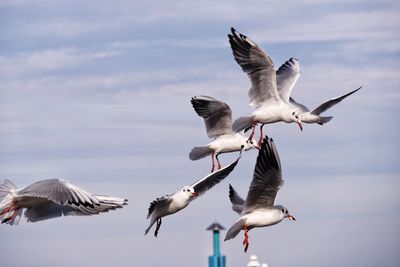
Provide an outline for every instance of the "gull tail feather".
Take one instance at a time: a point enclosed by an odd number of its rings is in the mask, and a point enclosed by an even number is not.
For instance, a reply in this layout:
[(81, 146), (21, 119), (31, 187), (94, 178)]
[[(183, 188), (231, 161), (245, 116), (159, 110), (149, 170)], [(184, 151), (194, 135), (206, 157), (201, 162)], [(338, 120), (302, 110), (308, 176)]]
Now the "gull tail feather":
[(212, 149), (211, 149), (207, 146), (204, 146), (200, 147), (194, 147), (189, 154), (189, 158), (192, 160), (198, 160), (207, 156), (211, 155), (213, 151)]
[(320, 122), (317, 123), (320, 125), (322, 125), (330, 121), (333, 117), (332, 116), (328, 116), (326, 117), (320, 117)]
[(242, 219), (240, 219), (234, 223), (229, 229), (225, 237), (224, 241), (226, 241), (235, 238), (239, 233), (242, 229), (244, 224), (244, 220)]
[(151, 221), (150, 225), (146, 228), (145, 233), (146, 236), (156, 221)]
[(245, 129), (251, 128), (254, 120), (254, 116), (250, 116), (248, 117), (240, 117), (234, 121), (232, 127), (233, 131), (238, 132), (242, 131), (243, 130), (247, 130)]

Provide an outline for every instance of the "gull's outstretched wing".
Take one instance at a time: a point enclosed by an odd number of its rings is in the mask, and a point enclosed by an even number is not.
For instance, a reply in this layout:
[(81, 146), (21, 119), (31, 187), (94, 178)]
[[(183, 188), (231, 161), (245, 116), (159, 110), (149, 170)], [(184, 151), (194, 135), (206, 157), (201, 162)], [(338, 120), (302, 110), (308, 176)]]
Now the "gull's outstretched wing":
[(273, 62), (269, 56), (261, 49), (248, 37), (238, 32), (233, 28), (231, 28), (231, 34), (228, 34), (230, 45), (236, 62), (241, 66), (243, 71), (248, 74), (251, 81), (252, 86), (249, 91), (250, 105), (257, 108), (265, 102), (268, 101), (273, 101), (277, 102), (281, 101), (277, 88), (276, 75)]
[(209, 138), (215, 138), (221, 135), (233, 133), (232, 128), (232, 115), (230, 107), (225, 103), (214, 98), (207, 96), (196, 96), (191, 99), (192, 105), (197, 114), (204, 119), (204, 121), (206, 128), (207, 134)]
[(229, 197), (232, 204), (232, 209), (239, 214), (243, 211), (245, 200), (235, 191), (233, 187), (229, 184)]
[(300, 68), (300, 64), (298, 59), (292, 57), (288, 60), (277, 70), (276, 74), (277, 86), (278, 92), (282, 100), (289, 103), (289, 99), (294, 86), (299, 78), (301, 74)]
[(350, 92), (341, 96), (337, 97), (325, 102), (312, 111), (311, 114), (318, 115), (324, 112), (328, 109), (340, 102), (344, 99), (362, 88), (362, 86), (357, 89)]
[(16, 201), (23, 201), (23, 199), (33, 199), (38, 203), (35, 207), (27, 209), (25, 213), (29, 220), (34, 221), (61, 216), (62, 215), (88, 215), (97, 214), (100, 212), (105, 212), (112, 209), (120, 208), (124, 205), (126, 205), (127, 200), (120, 198), (96, 195), (93, 195), (85, 190), (78, 187), (62, 179), (49, 179), (45, 180), (39, 181), (22, 189), (17, 191)]
[(195, 192), (199, 194), (199, 196), (203, 194), (214, 186), (220, 182), (230, 174), (234, 169), (238, 162), (241, 157), (242, 153), (245, 149), (243, 147), (238, 158), (233, 162), (227, 166), (218, 170), (197, 181), (191, 185), (194, 188)]
[(254, 171), (253, 177), (245, 203), (243, 212), (247, 213), (260, 208), (272, 207), (277, 193), (283, 183), (279, 156), (272, 139), (265, 137), (258, 155)]
[(148, 209), (147, 219), (149, 219), (151, 215), (154, 211), (154, 210), (158, 209), (162, 209), (162, 207), (167, 207), (172, 200), (173, 199), (169, 196), (171, 195), (165, 195), (165, 196), (158, 198), (150, 203), (150, 205)]

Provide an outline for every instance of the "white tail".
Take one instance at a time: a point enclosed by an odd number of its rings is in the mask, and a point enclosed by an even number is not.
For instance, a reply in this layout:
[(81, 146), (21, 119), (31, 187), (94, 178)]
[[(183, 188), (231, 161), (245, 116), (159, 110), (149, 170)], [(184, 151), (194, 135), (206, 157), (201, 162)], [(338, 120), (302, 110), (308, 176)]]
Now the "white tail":
[(233, 131), (238, 132), (252, 127), (253, 121), (254, 116), (249, 116), (251, 117), (241, 117), (235, 120), (233, 123), (232, 127)]
[(192, 160), (198, 160), (212, 154), (213, 151), (207, 146), (202, 146), (204, 147), (194, 147), (189, 154), (189, 158)]
[(226, 241), (235, 238), (242, 229), (244, 224), (244, 223), (243, 219), (240, 219), (234, 223), (229, 229), (225, 237), (224, 241)]
[(334, 117), (331, 116), (327, 116), (329, 117), (320, 117), (320, 122), (318, 122), (318, 124), (323, 125), (323, 124), (328, 122)]

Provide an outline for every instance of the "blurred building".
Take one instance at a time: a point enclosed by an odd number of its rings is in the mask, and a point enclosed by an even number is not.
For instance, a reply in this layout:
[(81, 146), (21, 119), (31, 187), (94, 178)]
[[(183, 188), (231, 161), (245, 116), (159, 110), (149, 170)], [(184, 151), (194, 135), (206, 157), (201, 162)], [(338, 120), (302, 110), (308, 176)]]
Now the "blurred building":
[(248, 267), (268, 267), (267, 263), (260, 264), (258, 261), (258, 260), (256, 255), (252, 255), (251, 254), (250, 259), (249, 263), (245, 266)]
[(217, 222), (215, 221), (214, 223), (209, 226), (206, 230), (214, 231), (213, 232), (213, 255), (209, 257), (209, 267), (225, 267), (226, 257), (220, 253), (220, 242), (219, 231), (221, 230), (225, 230), (225, 228)]

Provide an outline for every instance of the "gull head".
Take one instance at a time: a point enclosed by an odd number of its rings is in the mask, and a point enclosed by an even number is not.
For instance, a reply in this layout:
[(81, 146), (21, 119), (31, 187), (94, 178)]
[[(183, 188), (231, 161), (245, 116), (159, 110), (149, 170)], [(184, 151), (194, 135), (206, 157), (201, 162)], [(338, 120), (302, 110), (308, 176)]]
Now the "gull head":
[(181, 191), (184, 196), (188, 198), (186, 199), (191, 199), (198, 196), (199, 195), (192, 186), (184, 186)]
[(296, 221), (295, 217), (290, 214), (289, 213), (287, 209), (288, 208), (286, 208), (282, 206), (281, 209), (282, 214), (283, 212), (284, 218), (286, 218), (291, 221)]
[(253, 148), (260, 150), (260, 146), (259, 146), (257, 141), (253, 138), (249, 139), (247, 139), (245, 145), (244, 143), (244, 147), (246, 151), (251, 149), (255, 149)]

